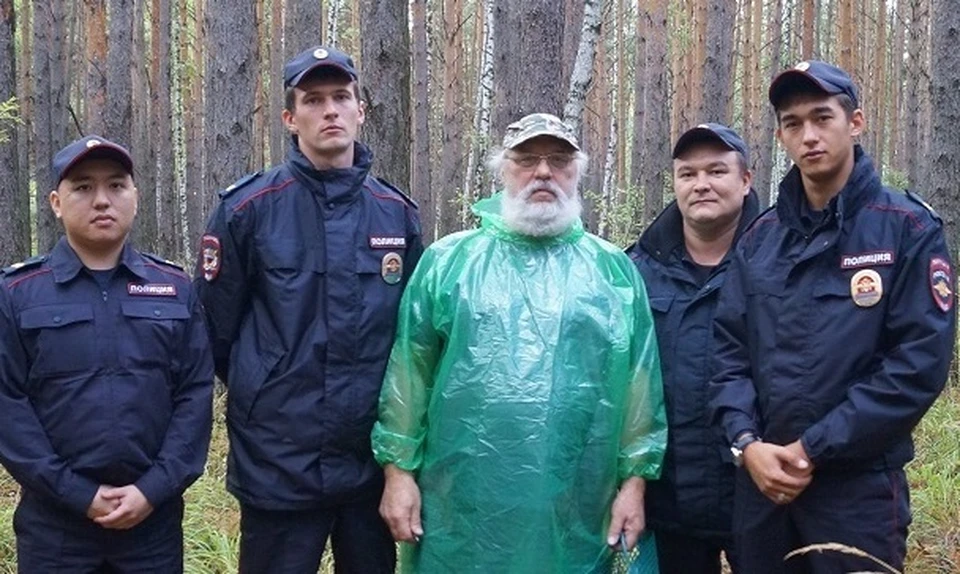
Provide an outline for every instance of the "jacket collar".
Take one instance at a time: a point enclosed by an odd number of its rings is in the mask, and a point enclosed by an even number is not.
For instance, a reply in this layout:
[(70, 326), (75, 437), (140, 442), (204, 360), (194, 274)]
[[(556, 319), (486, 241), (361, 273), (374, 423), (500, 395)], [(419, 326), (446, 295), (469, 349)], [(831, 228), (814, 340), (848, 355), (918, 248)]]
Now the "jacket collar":
[[(49, 262), (56, 284), (64, 283), (73, 279), (85, 267), (65, 237), (61, 237), (50, 254)], [(118, 262), (118, 267), (124, 267), (141, 279), (147, 279), (145, 264), (139, 255), (127, 240), (125, 243)]]
[(343, 203), (351, 201), (357, 197), (362, 189), (362, 185), (370, 170), (373, 159), (373, 154), (369, 147), (358, 141), (354, 143), (354, 165), (348, 168), (336, 168), (321, 170), (316, 169), (310, 161), (299, 148), (295, 137), (289, 149), (287, 159), (297, 176), (313, 190), (319, 191), (325, 201)]
[[(859, 144), (854, 144), (855, 163), (847, 183), (835, 197), (831, 199), (826, 208), (831, 214), (835, 214), (839, 224), (850, 217), (873, 197), (881, 187), (880, 182), (872, 161)], [(802, 202), (807, 201), (799, 169), (794, 165), (780, 183), (776, 211), (779, 219), (794, 228), (801, 229)]]
[[(662, 263), (666, 262), (678, 248), (684, 246), (683, 225), (682, 215), (674, 199), (655, 219), (641, 235), (637, 244), (652, 257)], [(759, 214), (759, 199), (752, 187), (744, 201), (742, 213), (735, 233), (734, 244), (748, 226)], [(633, 251), (632, 247), (627, 251)]]

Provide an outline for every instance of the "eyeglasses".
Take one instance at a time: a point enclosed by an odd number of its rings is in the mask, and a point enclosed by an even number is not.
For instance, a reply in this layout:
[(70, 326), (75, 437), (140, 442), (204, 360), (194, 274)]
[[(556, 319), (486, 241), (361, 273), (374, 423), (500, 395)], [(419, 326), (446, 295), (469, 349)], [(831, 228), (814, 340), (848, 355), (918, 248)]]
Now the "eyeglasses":
[(508, 155), (506, 159), (509, 159), (522, 168), (527, 169), (531, 169), (539, 166), (542, 160), (546, 160), (549, 166), (554, 169), (565, 169), (574, 161), (575, 157), (569, 153), (562, 153), (540, 154), (524, 154)]

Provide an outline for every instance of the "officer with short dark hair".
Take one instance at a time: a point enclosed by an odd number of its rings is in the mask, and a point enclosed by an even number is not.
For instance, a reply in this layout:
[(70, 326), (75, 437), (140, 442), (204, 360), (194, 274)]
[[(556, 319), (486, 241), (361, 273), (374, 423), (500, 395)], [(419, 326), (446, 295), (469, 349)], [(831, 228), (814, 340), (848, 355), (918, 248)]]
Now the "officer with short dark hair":
[(403, 288), (422, 251), (419, 218), (415, 204), (396, 188), (370, 175), (373, 156), (369, 148), (355, 139), (365, 117), (352, 58), (333, 48), (315, 47), (300, 53), (284, 66), (285, 108), (281, 116), (294, 141), (285, 162), (267, 172), (248, 175), (224, 191), (201, 242), (197, 283), (207, 316), (217, 374), (227, 384), (227, 419), (230, 443), (227, 489), (239, 499), (241, 510), (240, 571), (252, 573), (316, 573), (327, 538), (331, 539), (337, 572), (372, 574), (394, 572), (394, 541), (378, 513), (384, 476), (371, 451), (370, 434), (377, 412), (377, 402), (394, 335), (398, 305)]
[(627, 251), (643, 276), (655, 322), (664, 380), (664, 393), (669, 428), (667, 449), (661, 478), (648, 482), (646, 499), (647, 520), (656, 537), (660, 574), (721, 574), (721, 552), (736, 571), (737, 558), (732, 535), (734, 469), (726, 442), (711, 423), (708, 406), (708, 386), (712, 375), (711, 362), (713, 354), (712, 325), (719, 297), (730, 262), (730, 249), (759, 211), (759, 202), (751, 187), (752, 175), (748, 167), (748, 147), (735, 131), (721, 124), (706, 123), (685, 131), (673, 148), (673, 184), (676, 197)]
[(127, 239), (138, 208), (132, 158), (124, 148), (98, 136), (88, 136), (66, 146), (53, 159), (54, 186), (49, 203), (66, 231), (51, 253), (5, 268), (0, 276), (0, 427), (0, 461), (23, 488), (14, 519), (20, 573), (71, 572), (183, 572), (182, 493), (203, 472), (210, 435), (213, 364), (200, 306), (184, 270), (161, 258), (137, 252)]
[(855, 143), (865, 124), (854, 85), (847, 72), (824, 62), (810, 60), (778, 75), (768, 93), (778, 119), (777, 137), (795, 164), (781, 182), (777, 204), (758, 218), (740, 239), (721, 298), (715, 325), (717, 372), (712, 383), (714, 413), (742, 470), (737, 475), (734, 527), (743, 573), (862, 571), (874, 565), (870, 560), (845, 554), (815, 552), (783, 562), (787, 552), (815, 543), (838, 543), (858, 548), (902, 571), (910, 516), (909, 491), (903, 467), (913, 456), (912, 430), (943, 389), (953, 355), (955, 328), (953, 268), (939, 217), (915, 195), (884, 188), (869, 156)]

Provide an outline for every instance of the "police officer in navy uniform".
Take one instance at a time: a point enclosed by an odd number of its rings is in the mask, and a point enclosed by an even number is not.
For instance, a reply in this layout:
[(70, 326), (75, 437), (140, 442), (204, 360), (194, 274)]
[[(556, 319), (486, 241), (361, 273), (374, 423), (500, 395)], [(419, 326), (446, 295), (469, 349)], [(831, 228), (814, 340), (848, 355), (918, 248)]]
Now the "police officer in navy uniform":
[(902, 571), (910, 520), (909, 493), (903, 467), (914, 456), (911, 432), (944, 387), (953, 354), (955, 323), (952, 265), (939, 218), (916, 195), (884, 188), (870, 158), (855, 142), (865, 123), (853, 82), (845, 71), (823, 62), (809, 60), (777, 76), (768, 92), (778, 120), (777, 137), (795, 164), (781, 182), (777, 204), (759, 217), (741, 238), (722, 293), (715, 328), (718, 368), (713, 384), (715, 415), (743, 469), (737, 476), (734, 524), (743, 573), (861, 571), (876, 566), (868, 560), (844, 554), (815, 552), (783, 562), (786, 553), (806, 545), (831, 542), (856, 547)]
[(759, 210), (758, 196), (752, 191), (747, 146), (735, 131), (717, 123), (700, 124), (681, 135), (673, 149), (673, 177), (676, 200), (668, 205), (627, 252), (636, 264), (646, 284), (654, 316), (664, 378), (664, 392), (669, 427), (668, 444), (661, 479), (648, 482), (646, 501), (647, 522), (656, 535), (660, 574), (720, 574), (722, 551), (733, 566), (737, 565), (731, 530), (733, 506), (733, 465), (725, 440), (711, 423), (708, 405), (708, 385), (711, 379), (712, 327), (719, 295), (730, 261), (730, 248)]
[(371, 452), (370, 438), (385, 367), (394, 336), (397, 311), (403, 287), (422, 250), (419, 219), (415, 204), (391, 185), (370, 175), (373, 153), (355, 138), (365, 117), (352, 58), (332, 48), (318, 47), (306, 50), (284, 66), (286, 98), (283, 120), (294, 141), (285, 163), (268, 171), (245, 177), (224, 191), (202, 239), (197, 282), (208, 320), (217, 373), (227, 386), (230, 446), (227, 488), (241, 503), (241, 573), (316, 573), (327, 538), (331, 538), (337, 572), (370, 574), (394, 572), (395, 544), (377, 511), (384, 477)]
[(14, 516), (19, 571), (24, 573), (67, 572), (183, 572), (182, 493), (203, 472), (210, 435), (213, 363), (200, 305), (183, 270), (168, 261), (136, 251), (127, 240), (138, 207), (131, 157), (124, 148), (98, 136), (88, 136), (66, 146), (53, 159), (54, 186), (49, 203), (66, 231), (51, 253), (3, 269), (0, 287), (0, 461), (22, 487), (22, 496)]

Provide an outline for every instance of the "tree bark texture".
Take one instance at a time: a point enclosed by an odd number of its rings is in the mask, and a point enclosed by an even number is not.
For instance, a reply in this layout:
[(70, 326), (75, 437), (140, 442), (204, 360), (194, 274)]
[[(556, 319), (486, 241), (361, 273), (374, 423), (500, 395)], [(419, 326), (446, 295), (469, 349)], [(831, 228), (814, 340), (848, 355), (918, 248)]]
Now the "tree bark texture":
[[(154, 59), (152, 66), (154, 79), (151, 104), (153, 133), (173, 133), (173, 123), (171, 103), (171, 71), (172, 49), (171, 37), (172, 11), (171, 0), (151, 0), (154, 2), (155, 24), (153, 35), (156, 43), (152, 51)], [(173, 257), (179, 252), (182, 230), (179, 224), (179, 195), (174, 176), (174, 153), (172, 136), (155, 139), (156, 167), (157, 225), (158, 232), (157, 248), (164, 256)]]
[(311, 47), (321, 44), (322, 34), (322, 4), (316, 0), (286, 0), (285, 38), (285, 54), (287, 61), (297, 54)]
[(668, 0), (652, 0), (648, 5), (645, 15), (647, 19), (645, 26), (648, 32), (648, 39), (646, 43), (645, 80), (647, 96), (643, 130), (643, 144), (645, 151), (645, 160), (642, 166), (639, 184), (644, 194), (644, 222), (651, 222), (663, 208), (664, 187), (667, 180), (667, 174), (673, 169), (670, 154), (670, 130), (669, 91), (667, 75), (668, 63), (667, 44)]
[(434, 237), (436, 217), (430, 168), (433, 162), (430, 143), (430, 125), (429, 70), (426, 0), (413, 0), (412, 5), (413, 29), (413, 53), (414, 97), (413, 120), (415, 133), (412, 159), (412, 181), (410, 192), (419, 205), (422, 230), (425, 243), (431, 242)]
[[(439, 221), (437, 226), (439, 237), (458, 229), (458, 197), (465, 192), (465, 182), (472, 174), (463, 177), (464, 159), (464, 136), (465, 118), (462, 104), (466, 97), (463, 80), (464, 38), (463, 30), (464, 24), (462, 0), (445, 0), (443, 6), (443, 20), (444, 36), (442, 84), (443, 104), (443, 118), (441, 136), (440, 177), (434, 195), (438, 204)], [(473, 16), (482, 22), (482, 9)]]
[(562, 84), (562, 67), (561, 62), (563, 46), (562, 32), (564, 23), (563, 11), (556, 0), (496, 0), (494, 8), (494, 87), (493, 134), (501, 138), (508, 124), (530, 113), (542, 112), (561, 116), (568, 86)]
[(68, 141), (67, 126), (72, 124), (67, 108), (68, 98), (66, 91), (64, 22), (65, 16), (63, 0), (52, 0), (46, 3), (34, 4), (33, 66), (35, 87), (31, 106), (33, 114), (36, 192), (36, 240), (38, 252), (43, 253), (51, 249), (60, 233), (60, 228), (48, 203), (49, 192), (56, 186), (51, 167), (52, 158)]
[[(101, 134), (105, 132), (105, 115), (107, 80), (107, 71), (105, 67), (107, 52), (107, 35), (100, 33), (86, 34), (85, 43), (85, 54), (86, 86), (84, 90), (85, 116), (84, 127), (86, 132)], [(107, 13), (105, 0), (86, 0), (84, 4), (85, 10), (85, 25), (87, 30), (100, 31), (107, 29)]]
[(211, 0), (204, 5), (206, 37), (205, 95), (204, 134), (206, 188), (211, 192), (206, 199), (212, 204), (215, 196), (212, 192), (223, 189), (250, 170), (252, 119), (254, 104), (255, 76), (258, 58), (253, 3)]
[(956, 254), (958, 226), (960, 222), (960, 141), (954, 126), (960, 125), (960, 50), (960, 12), (954, 2), (949, 0), (935, 0), (932, 5), (931, 59), (937, 64), (932, 67), (931, 87), (932, 107), (936, 112), (941, 128), (932, 130), (931, 137), (930, 180), (932, 188), (928, 191), (923, 190), (936, 207), (944, 222), (950, 247)]
[[(134, 24), (134, 0), (108, 0), (110, 37), (107, 52), (107, 111), (105, 119), (106, 133), (102, 135), (128, 148), (132, 145), (133, 112), (132, 107), (132, 78), (134, 62), (132, 56)], [(143, 65), (142, 60), (135, 65)]]
[[(776, 127), (776, 119), (774, 109), (769, 103), (764, 89), (758, 103), (761, 110), (760, 119), (761, 128), (750, 143), (753, 157), (753, 187), (758, 193), (762, 205), (767, 206), (772, 204), (777, 194), (772, 181), (774, 156), (774, 135)], [(781, 52), (783, 42), (782, 25), (783, 0), (774, 0), (768, 19), (770, 54), (770, 64), (765, 89), (782, 69)]]
[(372, 171), (403, 190), (410, 188), (410, 45), (408, 23), (408, 4), (406, 0), (362, 0), (362, 21), (366, 23), (361, 38), (362, 69), (360, 81), (366, 103), (366, 118), (362, 137), (373, 150), (375, 159)]
[(700, 107), (698, 123), (706, 121), (718, 122), (727, 125), (731, 119), (728, 113), (728, 104), (732, 99), (733, 57), (733, 36), (731, 32), (735, 27), (736, 13), (734, 3), (727, 0), (715, 0), (708, 3), (706, 15), (705, 32), (706, 48), (703, 66)]
[[(4, 266), (27, 257), (30, 253), (29, 216), (29, 202), (21, 187), (17, 183), (20, 177), (20, 169), (17, 126), (11, 122), (5, 122), (0, 133), (0, 183), (0, 203), (3, 207), (0, 211), (0, 265)], [(0, 103), (16, 98), (17, 75), (15, 45), (16, 24), (13, 0), (0, 0)]]

